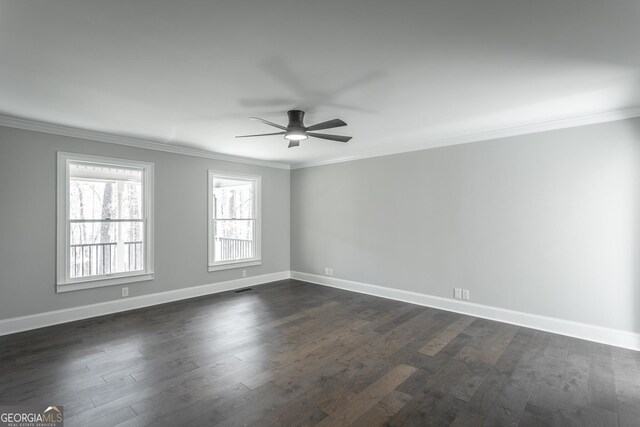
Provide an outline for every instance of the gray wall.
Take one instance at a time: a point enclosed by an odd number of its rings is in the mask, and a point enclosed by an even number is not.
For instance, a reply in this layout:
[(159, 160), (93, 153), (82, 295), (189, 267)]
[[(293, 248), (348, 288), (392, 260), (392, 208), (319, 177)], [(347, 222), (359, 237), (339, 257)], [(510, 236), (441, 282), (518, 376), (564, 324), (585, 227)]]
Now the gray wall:
[(262, 209), (263, 215), (262, 266), (246, 267), (248, 276), (289, 270), (289, 216), (290, 174), (288, 170), (261, 167), (206, 159), (34, 132), (0, 127), (0, 319), (8, 318), (106, 301), (120, 298), (120, 286), (107, 287), (59, 294), (55, 294), (55, 193), (56, 151), (62, 151), (125, 158), (155, 163), (155, 281), (129, 284), (130, 297), (240, 278), (241, 274), (237, 269), (207, 273), (207, 169), (262, 175)]
[(325, 266), (333, 268), (336, 277), (451, 298), (453, 286), (471, 290), (471, 302), (633, 331), (640, 331), (640, 118), (605, 124), (422, 151), (291, 171), (224, 162), (40, 133), (0, 127), (0, 319), (119, 299), (120, 286), (55, 294), (55, 180), (56, 150), (126, 158), (155, 162), (155, 281), (128, 285), (133, 296), (240, 278), (239, 270), (207, 273), (206, 172), (208, 168), (263, 175), (263, 265), (247, 268), (249, 276), (290, 269), (304, 272), (322, 274)]
[(291, 174), (292, 270), (322, 275), (325, 267), (333, 267), (335, 277), (444, 297), (452, 297), (454, 287), (470, 289), (471, 302), (631, 331), (640, 331), (640, 118), (610, 123), (448, 147), (311, 168), (295, 170)]

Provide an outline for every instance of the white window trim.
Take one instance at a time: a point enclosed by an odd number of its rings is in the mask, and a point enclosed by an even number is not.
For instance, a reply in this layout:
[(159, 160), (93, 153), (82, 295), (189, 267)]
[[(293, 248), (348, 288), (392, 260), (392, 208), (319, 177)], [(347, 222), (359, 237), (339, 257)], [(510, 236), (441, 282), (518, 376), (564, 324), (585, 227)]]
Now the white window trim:
[[(207, 187), (208, 195), (207, 224), (208, 246), (208, 270), (209, 272), (261, 265), (261, 176), (224, 172), (223, 171), (209, 170)], [(255, 184), (254, 202), (255, 214), (255, 226), (254, 230), (255, 256), (249, 259), (244, 259), (236, 261), (222, 261), (214, 262), (214, 255), (213, 216), (213, 190), (212, 185), (214, 176), (222, 178), (236, 179), (253, 180)]]
[[(150, 163), (123, 159), (62, 152), (57, 152), (57, 185), (56, 189), (57, 209), (56, 225), (57, 229), (56, 244), (57, 251), (56, 256), (57, 265), (56, 272), (56, 289), (58, 293), (151, 280), (154, 278), (153, 229), (153, 206), (154, 164)], [(69, 191), (69, 163), (74, 161), (111, 165), (118, 167), (126, 167), (142, 169), (143, 173), (143, 185), (145, 232), (145, 270), (143, 271), (117, 273), (92, 277), (74, 278), (69, 278), (69, 223), (68, 219), (69, 207), (68, 199)]]

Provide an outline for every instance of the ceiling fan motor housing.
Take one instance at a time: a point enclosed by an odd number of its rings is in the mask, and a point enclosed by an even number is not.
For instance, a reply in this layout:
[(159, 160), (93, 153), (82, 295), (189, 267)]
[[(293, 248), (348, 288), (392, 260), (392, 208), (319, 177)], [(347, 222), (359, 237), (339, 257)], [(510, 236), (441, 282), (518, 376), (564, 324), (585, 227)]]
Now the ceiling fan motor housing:
[(288, 128), (298, 128), (304, 130), (305, 128), (303, 123), (304, 119), (305, 112), (300, 110), (290, 110), (286, 113), (288, 114), (289, 122)]
[(286, 139), (294, 140), (307, 139), (306, 130), (304, 124), (304, 111), (298, 110), (291, 110), (287, 112), (289, 122), (287, 128), (287, 132), (285, 136)]

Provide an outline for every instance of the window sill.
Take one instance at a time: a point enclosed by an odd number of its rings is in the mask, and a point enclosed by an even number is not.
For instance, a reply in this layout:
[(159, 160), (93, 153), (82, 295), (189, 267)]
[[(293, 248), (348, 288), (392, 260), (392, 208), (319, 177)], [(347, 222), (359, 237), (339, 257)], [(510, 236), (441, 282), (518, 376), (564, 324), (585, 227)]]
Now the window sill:
[(256, 259), (252, 260), (242, 261), (213, 265), (209, 265), (208, 270), (210, 272), (231, 269), (240, 268), (252, 266), (261, 265), (261, 259)]
[(115, 277), (105, 277), (93, 279), (63, 283), (58, 283), (56, 287), (57, 293), (61, 293), (80, 290), (125, 284), (153, 280), (154, 278), (154, 273), (142, 273), (139, 274)]

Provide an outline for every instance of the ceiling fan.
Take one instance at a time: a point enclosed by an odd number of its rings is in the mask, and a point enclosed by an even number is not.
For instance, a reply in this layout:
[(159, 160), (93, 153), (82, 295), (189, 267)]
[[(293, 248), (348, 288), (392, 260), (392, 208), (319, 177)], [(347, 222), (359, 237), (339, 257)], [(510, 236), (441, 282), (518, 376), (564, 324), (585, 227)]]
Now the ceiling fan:
[(282, 130), (282, 132), (236, 136), (236, 138), (257, 137), (261, 136), (282, 135), (289, 141), (288, 148), (299, 146), (299, 141), (312, 137), (347, 143), (352, 137), (319, 133), (313, 131), (340, 127), (348, 124), (339, 119), (334, 119), (306, 127), (303, 123), (305, 112), (300, 110), (291, 110), (287, 112), (289, 120), (287, 127), (256, 117), (250, 117), (250, 119), (257, 120)]

